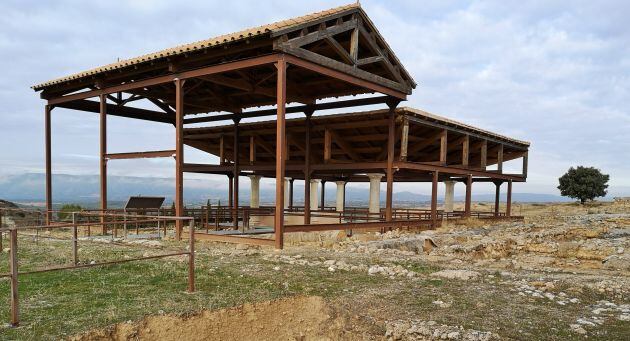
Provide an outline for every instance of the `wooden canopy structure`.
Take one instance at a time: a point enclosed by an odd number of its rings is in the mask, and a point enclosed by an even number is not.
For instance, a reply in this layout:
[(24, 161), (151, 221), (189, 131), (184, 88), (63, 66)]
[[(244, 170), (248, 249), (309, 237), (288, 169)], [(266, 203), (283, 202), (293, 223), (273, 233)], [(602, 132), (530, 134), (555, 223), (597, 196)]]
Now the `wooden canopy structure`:
[[(320, 12), (176, 47), (107, 65), (33, 86), (47, 102), (45, 107), (46, 137), (46, 190), (47, 210), (51, 210), (52, 197), (51, 174), (51, 111), (56, 107), (98, 113), (100, 117), (100, 141), (101, 209), (107, 209), (107, 162), (118, 159), (161, 157), (175, 157), (175, 215), (183, 214), (183, 172), (226, 174), (231, 178), (234, 210), (238, 210), (238, 176), (248, 174), (257, 174), (278, 179), (289, 177), (306, 180), (305, 192), (313, 175), (325, 180), (365, 181), (358, 174), (376, 171), (386, 173), (387, 189), (386, 222), (392, 222), (392, 185), (394, 181), (433, 181), (435, 193), (437, 180), (448, 177), (467, 181), (469, 189), (473, 180), (502, 182), (525, 181), (528, 143), (511, 139), (413, 109), (396, 107), (410, 95), (416, 84), (358, 3)], [(112, 115), (174, 125), (176, 133), (173, 150), (131, 152), (112, 154), (107, 151), (107, 115)], [(276, 196), (274, 230), (276, 247), (283, 247), (285, 181), (276, 181)], [(219, 165), (204, 165), (184, 163), (184, 144), (218, 156), (221, 161)], [(386, 103), (386, 110), (340, 115), (316, 116), (317, 111)], [(524, 159), (523, 173), (518, 175), (502, 174), (502, 162), (519, 157)], [(273, 121), (246, 123), (241, 120), (274, 115)], [(285, 120), (286, 113), (304, 113), (303, 119)], [(305, 223), (309, 224), (309, 209), (305, 199)], [(216, 126), (216, 122), (231, 120), (232, 125)], [(185, 128), (189, 124), (205, 124), (205, 127)], [(499, 165), (495, 171), (485, 170), (491, 164)], [(181, 235), (182, 225), (178, 220), (177, 235)], [(353, 99), (329, 100), (358, 95)], [(276, 106), (271, 109), (254, 109), (266, 106)]]
[[(522, 157), (527, 153), (529, 143), (509, 138), (415, 109), (403, 107), (395, 109), (394, 128), (394, 181), (399, 182), (431, 181), (431, 177), (417, 172), (419, 164), (443, 167), (443, 177), (473, 175), (500, 180), (523, 181), (523, 174), (502, 174), (502, 163)], [(328, 181), (345, 180), (355, 182), (367, 181), (366, 176), (356, 175), (373, 170), (385, 170), (388, 157), (388, 139), (389, 109), (312, 117), (307, 126), (307, 117), (286, 120), (286, 156), (285, 175), (293, 179), (304, 179), (306, 159), (310, 161), (311, 174), (322, 180)], [(239, 163), (239, 175), (257, 174), (266, 177), (275, 177), (275, 120), (239, 124), (237, 141), (235, 141), (235, 124), (210, 127), (184, 128), (184, 143), (216, 156), (220, 161), (220, 165), (184, 164), (184, 170), (188, 172), (233, 175), (234, 164)], [(499, 171), (488, 172), (486, 168), (496, 165)], [(309, 141), (304, 140), (308, 129)]]

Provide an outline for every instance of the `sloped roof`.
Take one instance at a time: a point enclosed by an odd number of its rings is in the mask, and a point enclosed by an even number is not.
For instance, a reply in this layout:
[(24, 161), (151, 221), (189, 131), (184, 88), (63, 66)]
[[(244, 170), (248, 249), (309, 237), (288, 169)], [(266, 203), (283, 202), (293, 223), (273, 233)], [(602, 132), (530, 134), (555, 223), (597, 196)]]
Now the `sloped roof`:
[(440, 123), (453, 126), (461, 129), (488, 136), (507, 141), (512, 143), (519, 144), (524, 146), (528, 146), (531, 144), (529, 142), (512, 138), (496, 133), (476, 127), (454, 120), (422, 110), (414, 108), (408, 107), (402, 107), (397, 109), (398, 113), (399, 112), (409, 113), (415, 116), (419, 117), (425, 120), (434, 120)]
[[(106, 65), (52, 80), (32, 86), (32, 89), (38, 91), (52, 85), (96, 75), (102, 73), (156, 60), (223, 45), (266, 35), (272, 37), (278, 34), (307, 23), (316, 21), (324, 18), (346, 13), (350, 13), (360, 11), (370, 24), (371, 22), (358, 3), (354, 3), (310, 14), (247, 29), (240, 31), (166, 49), (132, 58), (122, 60)], [(402, 72), (408, 73), (401, 65)], [(393, 53), (390, 55), (398, 61)], [(381, 41), (388, 47), (386, 41)]]
[[(400, 107), (395, 110), (398, 115), (409, 115), (420, 119), (427, 122), (434, 122), (449, 128), (476, 134), (514, 144), (524, 148), (529, 147), (529, 142), (517, 139), (476, 127), (454, 120), (418, 109), (409, 107)], [(321, 122), (336, 123), (346, 121), (350, 119), (354, 120), (367, 121), (371, 119), (375, 119), (388, 114), (389, 109), (379, 109), (377, 110), (347, 113), (318, 115), (313, 116), (313, 122)], [(193, 133), (224, 132), (228, 134), (232, 132), (232, 124), (211, 127), (185, 128), (186, 133)], [(254, 129), (261, 129), (266, 124), (270, 124), (275, 125), (275, 120), (268, 120), (266, 121), (261, 121), (242, 123), (239, 126), (241, 130)], [(296, 122), (301, 122), (305, 120), (304, 118), (286, 119), (288, 127)]]

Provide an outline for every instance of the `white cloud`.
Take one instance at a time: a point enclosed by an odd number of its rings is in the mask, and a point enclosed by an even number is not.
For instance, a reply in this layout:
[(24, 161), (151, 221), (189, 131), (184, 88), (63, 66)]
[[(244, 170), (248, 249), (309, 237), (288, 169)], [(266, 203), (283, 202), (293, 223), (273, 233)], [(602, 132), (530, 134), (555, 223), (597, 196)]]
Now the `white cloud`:
[[(625, 13), (630, 12), (630, 3), (619, 1), (586, 2), (542, 1), (515, 2), (493, 1), (362, 1), (363, 6), (419, 85), (408, 104), (504, 134), (531, 141), (530, 180), (539, 190), (554, 194), (557, 177), (572, 164), (594, 165), (611, 174), (613, 186), (630, 186), (630, 140), (626, 137), (630, 128), (630, 30)], [(0, 136), (2, 173), (43, 170), (43, 102), (28, 87), (35, 83), (114, 61), (118, 57), (129, 57), (171, 46), (339, 5), (338, 1), (295, 2), (274, 0), (263, 2), (234, 2), (200, 1), (192, 4), (167, 1), (89, 2), (75, 1), (42, 2), (36, 1), (4, 1), (0, 6), (0, 62), (9, 66), (0, 80)], [(54, 170), (85, 174), (98, 172), (97, 161), (65, 158), (65, 154), (98, 155), (97, 117), (92, 114), (55, 109), (53, 117)], [(109, 125), (109, 147), (118, 152), (172, 148), (173, 132), (167, 126), (112, 118)], [(173, 171), (166, 161), (112, 165), (111, 172), (121, 174), (171, 176)], [(190, 151), (190, 161), (207, 160), (201, 153)]]

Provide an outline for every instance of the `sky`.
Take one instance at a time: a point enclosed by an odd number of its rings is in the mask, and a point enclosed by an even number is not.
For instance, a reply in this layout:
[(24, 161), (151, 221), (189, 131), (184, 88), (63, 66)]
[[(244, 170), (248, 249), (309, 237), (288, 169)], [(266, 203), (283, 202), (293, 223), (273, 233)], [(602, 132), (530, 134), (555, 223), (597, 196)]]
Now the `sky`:
[[(630, 196), (630, 24), (627, 17), (630, 6), (628, 1), (364, 1), (360, 3), (419, 86), (403, 105), (419, 108), (505, 135), (531, 142), (528, 183), (515, 185), (515, 192), (558, 194), (557, 180), (569, 167), (578, 165), (595, 166), (610, 175), (610, 194)], [(0, 176), (44, 171), (43, 100), (29, 87), (38, 83), (126, 58), (271, 22), (343, 5), (345, 1), (86, 1), (55, 1), (3, 0), (0, 5), (0, 60), (4, 68), (0, 83)], [(67, 174), (98, 174), (98, 119), (97, 114), (55, 109), (52, 117), (53, 155), (53, 172)], [(112, 117), (108, 122), (108, 147), (110, 152), (173, 149), (174, 129), (165, 125)], [(108, 174), (173, 177), (174, 161), (166, 159), (110, 162)], [(212, 158), (187, 148), (185, 162), (213, 162)]]

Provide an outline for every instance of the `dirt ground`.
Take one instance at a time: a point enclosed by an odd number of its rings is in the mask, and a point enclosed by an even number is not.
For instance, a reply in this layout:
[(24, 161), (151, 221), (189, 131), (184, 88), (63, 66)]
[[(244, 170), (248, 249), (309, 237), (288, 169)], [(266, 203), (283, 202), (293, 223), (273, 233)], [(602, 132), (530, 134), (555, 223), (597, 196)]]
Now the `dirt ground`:
[(122, 323), (105, 329), (92, 331), (70, 338), (75, 341), (86, 340), (171, 340), (175, 341), (184, 340), (353, 340), (362, 338), (351, 330), (345, 330), (346, 321), (333, 310), (323, 298), (315, 296), (309, 297), (295, 297), (212, 311), (204, 311), (188, 316), (152, 316), (137, 322)]
[[(210, 243), (200, 245), (199, 252), (225, 261), (234, 257), (247, 258), (251, 263), (239, 270), (246, 272), (268, 271), (256, 266), (256, 262), (268, 262), (287, 287), (294, 285), (306, 286), (300, 295), (217, 310), (205, 310), (186, 315), (154, 315), (77, 335), (72, 340), (173, 340), (177, 339), (196, 340), (325, 340), (352, 339), (425, 340), (442, 339), (465, 340), (526, 339), (626, 339), (630, 333), (630, 208), (623, 205), (607, 203), (584, 206), (572, 204), (539, 204), (515, 205), (516, 212), (524, 215), (526, 220), (517, 222), (490, 222), (474, 220), (445, 225), (438, 230), (418, 233), (411, 231), (394, 231), (386, 233), (356, 233), (351, 239), (334, 232), (290, 236), (285, 250), (278, 252), (271, 249)], [(308, 284), (299, 277), (310, 270), (331, 278), (345, 273), (349, 279), (323, 289), (337, 292), (325, 298), (309, 294)], [(382, 280), (378, 285), (358, 285), (365, 278), (352, 274), (359, 274)], [(425, 239), (431, 239), (438, 247), (425, 249)]]
[[(573, 204), (515, 204), (513, 213), (525, 216), (525, 220), (498, 222), (471, 220), (445, 224), (438, 230), (419, 233), (411, 231), (395, 231), (384, 233), (356, 233), (348, 239), (343, 232), (289, 234), (284, 251), (240, 245), (200, 242), (196, 245), (198, 292), (189, 295), (171, 285), (179, 280), (183, 289), (186, 258), (162, 260), (140, 266), (75, 273), (76, 286), (62, 291), (54, 283), (68, 283), (66, 277), (34, 279), (24, 284), (35, 288), (26, 294), (37, 297), (24, 310), (26, 315), (23, 329), (11, 330), (8, 339), (41, 338), (87, 340), (446, 340), (563, 340), (571, 339), (627, 340), (630, 333), (630, 206), (610, 203), (596, 203), (585, 206)], [(179, 246), (168, 241), (133, 241), (132, 252), (146, 256)], [(81, 254), (86, 261), (123, 255), (111, 245), (83, 246)], [(31, 256), (35, 259), (57, 259), (55, 245), (40, 243)], [(102, 294), (102, 302), (80, 302), (76, 299), (97, 291)], [(489, 204), (476, 204), (477, 209), (491, 209)], [(427, 250), (425, 240), (431, 240), (435, 246)]]

